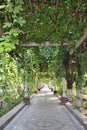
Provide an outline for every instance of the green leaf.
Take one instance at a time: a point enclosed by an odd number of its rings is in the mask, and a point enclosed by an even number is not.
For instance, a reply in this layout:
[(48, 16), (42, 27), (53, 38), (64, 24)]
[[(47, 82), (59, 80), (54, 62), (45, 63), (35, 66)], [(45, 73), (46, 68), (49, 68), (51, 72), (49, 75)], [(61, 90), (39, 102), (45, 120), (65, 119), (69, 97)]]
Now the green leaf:
[(19, 35), (20, 30), (17, 28), (12, 28), (10, 31), (10, 35), (17, 36)]
[(6, 7), (6, 10), (11, 13), (12, 11), (13, 13), (13, 3), (9, 1)]
[(18, 4), (22, 4), (20, 5), (24, 4), (23, 0), (19, 0), (18, 3)]
[(12, 38), (12, 42), (14, 45), (18, 45), (19, 44), (19, 40), (14, 38)]
[(14, 14), (16, 14), (20, 12), (21, 11), (23, 11), (23, 9), (21, 5), (17, 5), (14, 9)]
[(18, 17), (17, 20), (17, 22), (21, 25), (19, 26), (23, 26), (25, 23), (25, 19), (24, 21), (23, 17)]
[(15, 45), (11, 43), (3, 42), (1, 42), (0, 45), (0, 53), (3, 53), (1, 52), (6, 51), (7, 52), (8, 51), (12, 51), (10, 50), (15, 49)]
[(3, 47), (1, 45), (0, 47), (0, 53), (4, 52), (3, 51)]
[(4, 28), (10, 28), (12, 25), (12, 23), (8, 22), (6, 22), (3, 27)]
[(0, 5), (0, 9), (4, 9), (5, 7), (5, 5)]
[(7, 36), (3, 35), (0, 39), (0, 41), (4, 41), (9, 42), (9, 35), (5, 35)]

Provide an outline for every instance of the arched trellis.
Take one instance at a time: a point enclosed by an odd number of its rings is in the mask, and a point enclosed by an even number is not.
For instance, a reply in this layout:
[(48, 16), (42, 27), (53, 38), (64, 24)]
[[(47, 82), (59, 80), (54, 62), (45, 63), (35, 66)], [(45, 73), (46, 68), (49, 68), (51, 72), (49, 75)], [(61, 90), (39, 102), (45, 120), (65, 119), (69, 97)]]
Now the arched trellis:
[[(21, 47), (62, 47), (67, 46), (65, 42), (62, 46), (56, 43), (53, 43), (49, 41), (47, 41), (45, 42), (40, 44), (33, 42), (26, 42), (26, 44), (22, 44)], [(69, 53), (70, 55), (70, 67), (72, 67), (72, 62), (73, 58), (72, 60), (73, 55), (75, 55), (76, 50), (82, 45), (84, 44), (87, 39), (87, 30), (85, 30), (84, 34), (81, 38), (76, 44), (74, 48), (73, 46), (73, 50), (72, 48)], [(72, 95), (69, 95), (69, 97), (72, 96)], [(85, 48), (86, 50), (86, 45)], [(68, 93), (70, 94), (70, 92)], [(70, 88), (69, 89), (70, 91)]]

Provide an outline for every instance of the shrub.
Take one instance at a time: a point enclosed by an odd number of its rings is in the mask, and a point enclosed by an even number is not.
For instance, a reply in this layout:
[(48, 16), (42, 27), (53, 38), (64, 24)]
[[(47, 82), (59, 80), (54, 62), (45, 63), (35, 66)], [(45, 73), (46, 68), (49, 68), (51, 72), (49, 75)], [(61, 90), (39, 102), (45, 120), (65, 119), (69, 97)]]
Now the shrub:
[(87, 101), (83, 103), (83, 107), (86, 109), (87, 109)]

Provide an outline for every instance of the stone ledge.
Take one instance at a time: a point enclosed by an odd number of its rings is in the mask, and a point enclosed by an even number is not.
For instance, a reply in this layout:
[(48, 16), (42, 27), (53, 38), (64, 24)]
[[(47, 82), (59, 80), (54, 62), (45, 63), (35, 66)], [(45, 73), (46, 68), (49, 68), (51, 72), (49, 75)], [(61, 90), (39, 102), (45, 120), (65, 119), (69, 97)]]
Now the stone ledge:
[[(17, 115), (20, 110), (21, 112), (21, 108), (22, 110), (26, 104), (22, 102), (21, 104), (20, 102), (20, 104), (16, 106), (11, 110), (0, 118), (0, 130), (2, 130), (13, 118)], [(36, 95), (34, 94), (30, 96), (30, 100), (31, 99)]]
[(80, 112), (76, 109), (69, 103), (66, 103), (65, 105), (67, 108), (75, 117), (80, 123), (81, 124), (87, 129), (87, 117)]

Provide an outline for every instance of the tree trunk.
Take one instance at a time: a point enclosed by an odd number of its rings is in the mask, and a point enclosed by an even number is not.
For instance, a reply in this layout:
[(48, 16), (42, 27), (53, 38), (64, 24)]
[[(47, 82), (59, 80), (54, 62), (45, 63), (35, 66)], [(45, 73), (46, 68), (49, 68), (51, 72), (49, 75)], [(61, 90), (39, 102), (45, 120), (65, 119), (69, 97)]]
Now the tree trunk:
[[(2, 28), (0, 27), (0, 36), (2, 36), (3, 33)], [(1, 25), (0, 25), (1, 26)]]
[(67, 89), (67, 93), (68, 101), (71, 102), (72, 102), (72, 89)]
[(67, 81), (67, 93), (68, 101), (71, 102), (72, 102), (72, 81), (68, 80)]
[(28, 97), (28, 85), (27, 81), (25, 81), (24, 90), (24, 97)]
[(76, 105), (77, 107), (81, 107), (82, 105), (82, 95), (79, 88), (77, 86), (76, 91)]
[(62, 81), (62, 91), (63, 89), (62, 96), (64, 97), (68, 97), (66, 96), (67, 88), (67, 82), (65, 78), (63, 76)]

